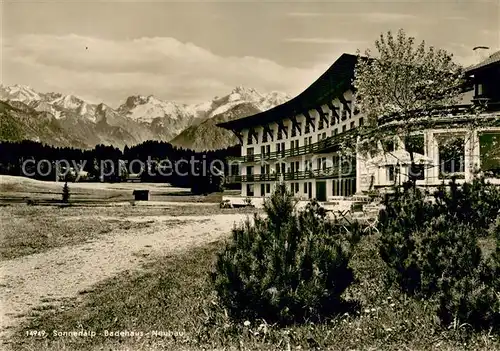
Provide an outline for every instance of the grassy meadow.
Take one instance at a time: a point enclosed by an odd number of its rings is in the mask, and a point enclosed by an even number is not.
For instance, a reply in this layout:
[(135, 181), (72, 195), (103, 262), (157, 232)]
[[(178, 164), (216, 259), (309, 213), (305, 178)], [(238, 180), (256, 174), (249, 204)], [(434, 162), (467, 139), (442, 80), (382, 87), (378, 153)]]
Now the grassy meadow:
[[(142, 272), (132, 272), (114, 277), (96, 286), (94, 290), (66, 303), (62, 308), (33, 311), (30, 320), (17, 330), (9, 346), (15, 350), (191, 350), (199, 349), (292, 350), (326, 349), (345, 350), (485, 350), (500, 349), (500, 343), (496, 336), (486, 333), (472, 333), (466, 325), (457, 325), (448, 329), (441, 327), (426, 302), (409, 299), (395, 290), (386, 290), (384, 282), (384, 264), (377, 254), (378, 235), (365, 236), (357, 247), (352, 264), (357, 280), (346, 292), (347, 300), (358, 302), (359, 308), (323, 323), (280, 328), (255, 319), (246, 323), (233, 323), (217, 303), (208, 277), (217, 253), (222, 247), (222, 242), (209, 244), (179, 256), (156, 257), (154, 261), (147, 264)], [(53, 336), (55, 331), (93, 331), (97, 334), (93, 337)], [(143, 335), (105, 336), (105, 332), (128, 331)], [(44, 337), (25, 335), (34, 330), (47, 332)], [(164, 336), (154, 336), (155, 330), (164, 332)]]

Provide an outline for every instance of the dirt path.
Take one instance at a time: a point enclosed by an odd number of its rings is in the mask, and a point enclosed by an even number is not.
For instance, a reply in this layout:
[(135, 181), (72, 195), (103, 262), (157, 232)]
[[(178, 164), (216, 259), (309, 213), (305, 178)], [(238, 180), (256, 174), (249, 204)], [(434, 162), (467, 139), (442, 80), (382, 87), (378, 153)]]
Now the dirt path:
[[(182, 251), (190, 247), (213, 241), (229, 233), (235, 222), (239, 223), (248, 216), (242, 214), (223, 214), (210, 216), (168, 216), (148, 217), (148, 222), (154, 219), (155, 223), (141, 230), (132, 232), (116, 231), (93, 242), (75, 246), (58, 248), (43, 253), (26, 256), (11, 260), (0, 262), (0, 294), (1, 298), (0, 315), (0, 338), (6, 338), (32, 308), (43, 305), (44, 300), (74, 297), (80, 292), (103, 280), (126, 270), (138, 269), (147, 258), (155, 254), (165, 254)], [(170, 220), (186, 220), (190, 222), (176, 226), (165, 225)]]

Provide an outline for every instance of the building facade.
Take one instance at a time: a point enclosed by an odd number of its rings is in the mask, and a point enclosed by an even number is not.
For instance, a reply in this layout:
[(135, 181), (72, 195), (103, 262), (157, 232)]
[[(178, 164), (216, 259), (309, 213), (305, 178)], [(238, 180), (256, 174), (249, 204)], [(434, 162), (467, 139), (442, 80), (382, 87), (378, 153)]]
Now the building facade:
[[(314, 198), (321, 202), (387, 188), (408, 180), (411, 162), (409, 150), (411, 146), (417, 173), (417, 186), (436, 186), (452, 176), (464, 180), (470, 180), (478, 170), (483, 170), (492, 181), (497, 182), (500, 168), (500, 116), (498, 112), (500, 77), (500, 51), (487, 61), (468, 70), (474, 86), (467, 104), (458, 106), (445, 117), (441, 115), (432, 128), (421, 127), (413, 136), (411, 145), (407, 145), (397, 136), (388, 136), (379, 147), (384, 152), (367, 155), (357, 150), (361, 139), (360, 128), (365, 122), (363, 114), (356, 106), (352, 84), (357, 56), (343, 54), (324, 74), (302, 93), (290, 101), (262, 113), (223, 123), (218, 125), (234, 132), (241, 142), (241, 157), (231, 159), (232, 166), (226, 181), (241, 183), (241, 197), (264, 197), (270, 195), (276, 182), (282, 178), (297, 198), (306, 200)], [(469, 104), (488, 102), (486, 110), (478, 115), (468, 116)], [(489, 120), (488, 128), (470, 127), (470, 118)], [(379, 128), (390, 128), (398, 122), (387, 119), (379, 123)]]

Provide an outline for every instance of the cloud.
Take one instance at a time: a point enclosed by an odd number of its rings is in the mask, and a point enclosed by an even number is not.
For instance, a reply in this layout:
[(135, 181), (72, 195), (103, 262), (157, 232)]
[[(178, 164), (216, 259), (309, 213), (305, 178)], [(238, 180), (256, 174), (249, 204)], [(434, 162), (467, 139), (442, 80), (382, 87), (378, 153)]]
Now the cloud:
[(355, 18), (359, 20), (370, 22), (384, 23), (389, 22), (400, 22), (419, 18), (415, 15), (411, 14), (397, 13), (381, 12), (359, 13), (343, 13), (313, 12), (291, 12), (286, 15), (292, 17), (305, 18), (309, 18), (313, 19), (319, 17), (338, 17), (345, 18), (351, 20)]
[(283, 41), (295, 43), (314, 44), (351, 44), (355, 45), (364, 44), (367, 42), (365, 41), (357, 40), (353, 40), (337, 38), (288, 38)]
[(418, 17), (418, 16), (410, 14), (392, 13), (373, 12), (373, 13), (360, 14), (362, 15), (359, 15), (369, 21), (376, 22), (384, 23), (387, 22), (398, 22), (410, 20), (419, 18)]
[(245, 85), (264, 92), (274, 90), (297, 94), (312, 82), (321, 73), (314, 69), (304, 69), (283, 66), (271, 60), (249, 56), (243, 57), (221, 56), (194, 44), (181, 42), (174, 38), (162, 37), (148, 37), (137, 39), (119, 41), (75, 35), (56, 36), (29, 34), (3, 39), (3, 79), (6, 84), (28, 84), (42, 91), (59, 91), (63, 93), (70, 93), (115, 105), (124, 100), (130, 94), (153, 94), (161, 98), (189, 103), (207, 100), (217, 95), (226, 94), (237, 85)]
[(325, 13), (307, 12), (290, 12), (292, 13), (287, 13), (288, 16), (293, 17), (319, 17), (335, 15), (334, 13)]

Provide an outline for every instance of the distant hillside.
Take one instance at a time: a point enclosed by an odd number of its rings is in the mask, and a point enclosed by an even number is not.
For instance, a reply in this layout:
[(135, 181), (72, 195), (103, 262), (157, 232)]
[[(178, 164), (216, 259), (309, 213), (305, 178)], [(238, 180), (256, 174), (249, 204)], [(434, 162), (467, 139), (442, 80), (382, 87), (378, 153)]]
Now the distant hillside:
[(86, 147), (87, 145), (84, 140), (79, 139), (78, 136), (67, 133), (54, 116), (47, 112), (39, 112), (20, 102), (14, 102), (8, 103), (0, 101), (0, 140), (11, 141), (19, 141), (24, 139), (38, 141), (48, 142), (55, 146), (65, 146)]

